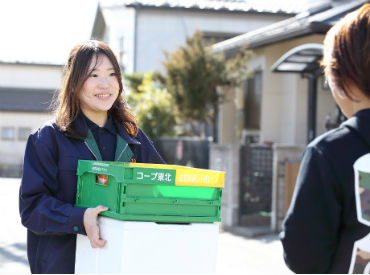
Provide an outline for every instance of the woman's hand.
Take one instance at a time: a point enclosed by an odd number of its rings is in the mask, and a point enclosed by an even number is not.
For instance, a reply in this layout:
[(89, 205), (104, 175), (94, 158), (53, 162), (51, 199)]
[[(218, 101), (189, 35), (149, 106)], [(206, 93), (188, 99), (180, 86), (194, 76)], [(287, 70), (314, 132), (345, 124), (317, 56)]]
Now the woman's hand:
[(104, 211), (108, 210), (108, 208), (100, 205), (94, 208), (87, 208), (85, 212), (83, 217), (83, 221), (84, 227), (91, 244), (92, 248), (100, 248), (104, 246), (106, 242), (106, 240), (101, 239), (100, 236), (100, 231), (98, 223), (98, 214)]

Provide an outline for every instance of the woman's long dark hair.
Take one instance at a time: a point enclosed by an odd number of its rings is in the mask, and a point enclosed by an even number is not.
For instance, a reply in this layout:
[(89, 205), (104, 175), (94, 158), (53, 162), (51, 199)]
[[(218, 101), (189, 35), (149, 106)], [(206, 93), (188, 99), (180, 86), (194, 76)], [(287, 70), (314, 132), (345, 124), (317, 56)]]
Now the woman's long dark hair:
[(127, 103), (123, 95), (123, 88), (120, 67), (114, 54), (108, 45), (100, 41), (90, 40), (82, 44), (75, 46), (71, 51), (67, 62), (64, 69), (64, 77), (62, 87), (58, 96), (55, 109), (56, 113), (56, 125), (63, 131), (70, 132), (74, 131), (71, 128), (73, 122), (76, 118), (80, 111), (79, 94), (87, 78), (90, 73), (89, 68), (92, 62), (97, 62), (99, 55), (105, 55), (110, 61), (114, 68), (119, 85), (119, 95), (108, 113), (119, 122), (130, 135), (136, 136), (138, 132), (137, 120), (132, 112), (129, 108)]

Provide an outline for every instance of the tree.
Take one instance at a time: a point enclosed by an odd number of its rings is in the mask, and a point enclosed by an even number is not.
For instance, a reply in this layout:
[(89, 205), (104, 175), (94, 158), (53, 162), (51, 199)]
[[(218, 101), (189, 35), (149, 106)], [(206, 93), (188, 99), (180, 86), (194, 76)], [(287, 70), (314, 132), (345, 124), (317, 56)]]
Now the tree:
[(156, 75), (172, 96), (180, 114), (183, 120), (193, 125), (194, 122), (210, 122), (213, 124), (214, 136), (214, 140), (217, 141), (217, 119), (219, 111), (219, 106), (224, 99), (224, 95), (218, 91), (217, 87), (224, 86), (234, 86), (239, 84), (248, 75), (246, 63), (252, 53), (243, 48), (234, 58), (226, 59), (223, 55), (214, 53), (211, 47), (205, 45), (201, 31), (196, 31), (193, 37), (186, 39), (186, 45), (178, 48), (178, 50), (171, 54), (165, 52), (166, 59), (163, 63), (167, 75), (163, 75), (157, 72)]
[(124, 76), (126, 84), (130, 89), (127, 97), (129, 103), (137, 117), (139, 125), (144, 132), (151, 138), (166, 136), (174, 136), (175, 132), (174, 128), (176, 124), (176, 116), (173, 101), (171, 95), (164, 89), (158, 88), (153, 78), (153, 74), (149, 73), (143, 74), (136, 73), (134, 74)]

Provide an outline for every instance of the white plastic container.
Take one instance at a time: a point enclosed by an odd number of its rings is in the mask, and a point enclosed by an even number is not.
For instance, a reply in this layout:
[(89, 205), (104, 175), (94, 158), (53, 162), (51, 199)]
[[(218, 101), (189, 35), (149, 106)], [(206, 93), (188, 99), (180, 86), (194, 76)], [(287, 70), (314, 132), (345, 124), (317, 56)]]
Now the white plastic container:
[(99, 217), (99, 221), (102, 239), (108, 240), (104, 248), (92, 248), (87, 237), (82, 235), (78, 235), (77, 240), (75, 273), (112, 273), (135, 274), (162, 274), (166, 273), (177, 274), (190, 274), (188, 273), (208, 274), (216, 272), (217, 247), (219, 228), (219, 223), (166, 224), (160, 224), (153, 222), (142, 222), (122, 221), (104, 217)]

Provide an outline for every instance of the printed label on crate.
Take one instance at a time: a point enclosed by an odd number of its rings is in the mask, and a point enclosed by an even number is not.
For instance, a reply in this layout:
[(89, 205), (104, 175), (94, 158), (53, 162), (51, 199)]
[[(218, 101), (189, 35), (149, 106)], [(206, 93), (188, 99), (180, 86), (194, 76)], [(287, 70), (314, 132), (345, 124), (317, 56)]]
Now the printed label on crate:
[(193, 169), (194, 170), (182, 169), (178, 169), (176, 172), (176, 185), (179, 186), (188, 186), (211, 187), (224, 187), (224, 174), (222, 173), (217, 172), (213, 171), (206, 171), (204, 170), (200, 171)]
[(91, 165), (91, 170), (93, 171), (106, 173), (108, 170), (109, 165), (105, 163), (97, 162), (93, 162)]
[(161, 169), (161, 171), (150, 170), (146, 169), (141, 170), (139, 169), (135, 169), (134, 176), (134, 178), (142, 183), (146, 183), (150, 184), (157, 183), (163, 185), (175, 185), (176, 173), (176, 171), (172, 170)]

